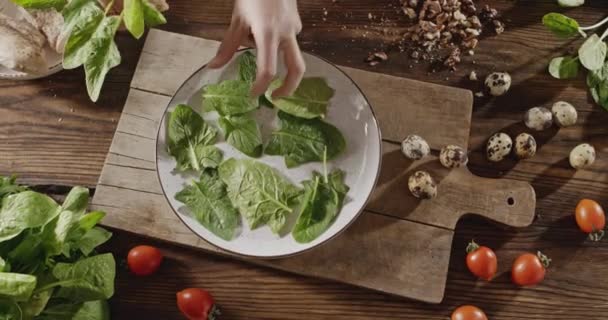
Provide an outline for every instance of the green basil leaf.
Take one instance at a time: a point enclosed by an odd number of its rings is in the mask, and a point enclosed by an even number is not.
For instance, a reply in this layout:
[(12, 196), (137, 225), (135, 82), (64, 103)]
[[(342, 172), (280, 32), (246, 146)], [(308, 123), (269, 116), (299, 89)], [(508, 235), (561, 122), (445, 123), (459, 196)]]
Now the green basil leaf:
[(195, 181), (176, 194), (175, 199), (185, 204), (192, 214), (194, 218), (212, 233), (225, 240), (231, 240), (234, 236), (239, 225), (239, 213), (233, 206), (226, 192), (226, 185), (220, 179), (216, 170), (205, 170), (201, 175), (199, 181)]
[(238, 80), (245, 81), (251, 83), (255, 81), (257, 70), (256, 60), (256, 56), (250, 51), (246, 51), (238, 57)]
[(317, 238), (331, 226), (341, 209), (346, 195), (349, 189), (344, 183), (344, 179), (345, 173), (340, 170), (334, 170), (326, 179), (320, 174), (314, 171), (312, 180), (304, 181), (303, 184), (305, 189), (301, 207), (301, 212), (295, 225), (292, 234), (295, 240), (300, 243), (307, 243), (312, 241)]
[(582, 6), (585, 2), (585, 0), (558, 0), (558, 4), (563, 7), (575, 7)]
[(55, 295), (57, 297), (69, 299), (73, 301), (80, 302), (110, 298), (114, 292), (115, 266), (115, 261), (112, 254), (107, 253), (83, 259), (71, 264), (67, 263), (58, 263), (52, 270), (53, 275), (58, 281), (50, 285), (60, 286)]
[(579, 49), (578, 51), (580, 60), (583, 66), (589, 70), (597, 70), (603, 67), (605, 62), (608, 48), (605, 42), (604, 43), (596, 33), (587, 39)]
[[(304, 119), (292, 116), (283, 112), (279, 112), (278, 116), (280, 121), (280, 130), (273, 132), (269, 141), (265, 149), (265, 153), (271, 155), (281, 155), (285, 157), (285, 163), (288, 168), (292, 168), (307, 162), (318, 161), (322, 161), (325, 155), (328, 160), (334, 158), (342, 152), (346, 147), (346, 143), (344, 138), (340, 131), (334, 126), (319, 119)], [(328, 154), (324, 155), (326, 149)]]
[(223, 117), (219, 119), (219, 125), (222, 129), (228, 143), (245, 154), (252, 157), (260, 157), (263, 151), (263, 147), (261, 133), (257, 123), (252, 117), (245, 115), (240, 116), (233, 116)]
[(84, 65), (86, 77), (87, 89), (91, 100), (95, 102), (98, 98), (106, 76), (109, 70), (119, 65), (121, 61), (121, 57), (114, 39), (115, 34), (120, 24), (120, 18), (116, 16), (111, 16), (105, 18), (91, 38), (91, 45), (94, 49), (94, 54), (86, 61)]
[(55, 218), (59, 213), (59, 205), (52, 199), (45, 195), (31, 191), (25, 191), (20, 193), (8, 196), (3, 201), (2, 207), (0, 211), (0, 242), (8, 240), (18, 236), (24, 229), (40, 227), (45, 225)]
[(268, 224), (273, 233), (280, 233), (285, 225), (288, 215), (292, 213), (299, 197), (301, 190), (293, 185), (285, 178), (272, 168), (262, 163), (249, 159), (236, 159), (232, 158), (223, 162), (218, 169), (220, 177), (227, 186), (228, 197), (245, 217), (252, 230), (264, 224)]
[(280, 110), (298, 117), (310, 119), (320, 117), (324, 117), (327, 111), (327, 107), (334, 94), (334, 90), (329, 86), (324, 78), (313, 77), (303, 79), (298, 87), (292, 95), (287, 97), (282, 97), (275, 99), (272, 98), (272, 92), (282, 84), (282, 81), (276, 80), (271, 84), (265, 95), (269, 101)]
[(24, 8), (31, 9), (47, 9), (54, 8), (60, 10), (67, 4), (67, 0), (10, 0), (20, 6)]
[(128, 31), (137, 39), (141, 38), (145, 30), (144, 12), (142, 0), (124, 0), (124, 5), (123, 14), (125, 25)]
[(145, 25), (149, 27), (153, 27), (167, 23), (167, 21), (163, 14), (150, 2), (147, 0), (142, 0), (143, 10)]
[(549, 13), (544, 16), (542, 20), (543, 24), (551, 31), (556, 35), (560, 37), (569, 37), (578, 34), (579, 26), (577, 21), (562, 14), (556, 13)]
[(202, 96), (203, 98), (203, 110), (207, 112), (216, 111), (222, 116), (231, 115), (237, 115), (247, 113), (258, 108), (259, 104), (258, 99), (251, 97), (250, 94), (251, 85), (249, 82), (238, 80), (227, 80), (221, 82), (218, 84), (211, 84), (204, 87)]
[(33, 292), (36, 287), (37, 282), (36, 277), (31, 275), (18, 273), (8, 273), (0, 272), (0, 298), (7, 298), (11, 299), (15, 301), (25, 301), (29, 300)]
[(578, 57), (564, 56), (566, 57), (559, 57), (552, 59), (552, 60), (549, 66), (549, 72), (554, 78), (561, 79), (568, 79), (577, 77), (579, 70), (579, 64)]
[(178, 105), (170, 115), (167, 132), (167, 139), (168, 151), (177, 160), (177, 169), (181, 171), (192, 169), (199, 172), (205, 165), (209, 165), (210, 155), (210, 150), (205, 147), (216, 142), (217, 133), (216, 129), (206, 124), (200, 115), (192, 110), (188, 105)]

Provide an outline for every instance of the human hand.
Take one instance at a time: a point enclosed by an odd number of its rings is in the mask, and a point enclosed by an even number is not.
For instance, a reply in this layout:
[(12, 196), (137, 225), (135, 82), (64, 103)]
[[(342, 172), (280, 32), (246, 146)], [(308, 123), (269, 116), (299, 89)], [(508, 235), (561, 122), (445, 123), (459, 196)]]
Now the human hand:
[(297, 88), (305, 71), (305, 64), (295, 36), (303, 29), (298, 12), (296, 0), (235, 0), (231, 24), (227, 31), (216, 55), (208, 65), (211, 68), (220, 68), (230, 61), (240, 46), (251, 43), (249, 37), (253, 36), (254, 45), (257, 49), (257, 71), (256, 78), (251, 90), (252, 96), (259, 96), (265, 92), (276, 74), (277, 70), (277, 52), (282, 51), (285, 64), (287, 68), (287, 74), (282, 85), (273, 92), (273, 97), (289, 95)]

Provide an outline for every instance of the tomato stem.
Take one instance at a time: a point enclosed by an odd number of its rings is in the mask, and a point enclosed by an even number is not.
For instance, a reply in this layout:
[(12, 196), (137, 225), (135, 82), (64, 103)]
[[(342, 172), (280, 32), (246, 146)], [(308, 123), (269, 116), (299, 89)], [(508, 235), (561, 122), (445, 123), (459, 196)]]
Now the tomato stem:
[(603, 237), (605, 233), (604, 230), (594, 230), (593, 232), (589, 233), (589, 239), (592, 241), (596, 242), (600, 241)]
[(471, 242), (467, 245), (466, 250), (467, 253), (470, 253), (475, 251), (479, 249), (480, 246), (473, 240), (471, 240)]
[(537, 251), (537, 256), (545, 268), (548, 268), (552, 260), (541, 252), (542, 251)]
[(214, 320), (218, 319), (221, 314), (220, 310), (215, 303), (213, 305), (209, 311), (209, 312), (206, 319), (209, 320)]

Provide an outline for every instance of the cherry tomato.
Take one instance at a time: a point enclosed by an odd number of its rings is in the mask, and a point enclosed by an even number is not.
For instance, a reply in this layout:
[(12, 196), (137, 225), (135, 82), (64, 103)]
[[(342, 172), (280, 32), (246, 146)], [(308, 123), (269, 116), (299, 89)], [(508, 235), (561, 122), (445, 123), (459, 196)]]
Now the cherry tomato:
[(493, 278), (496, 273), (497, 269), (497, 258), (493, 250), (489, 248), (484, 246), (480, 246), (472, 240), (467, 247), (467, 253), (466, 261), (468, 269), (476, 276), (482, 279), (489, 281)]
[(543, 281), (546, 272), (546, 268), (550, 265), (551, 260), (539, 251), (536, 255), (529, 253), (521, 254), (514, 262), (512, 268), (512, 281), (519, 286), (528, 286), (535, 285)]
[(127, 261), (129, 268), (135, 275), (141, 276), (145, 276), (150, 275), (157, 271), (162, 261), (163, 257), (161, 252), (155, 247), (145, 245), (141, 245), (135, 247), (130, 250), (128, 254)]
[(454, 310), (451, 316), (451, 320), (489, 320), (485, 314), (482, 310), (477, 307), (470, 305), (463, 305)]
[(177, 298), (177, 304), (180, 311), (190, 320), (215, 320), (220, 313), (219, 310), (214, 303), (214, 299), (207, 291), (196, 288), (189, 288), (180, 291), (176, 294)]
[(595, 201), (587, 199), (583, 199), (578, 204), (575, 210), (575, 218), (580, 230), (588, 234), (590, 239), (594, 241), (598, 241), (604, 236), (605, 218), (605, 214), (601, 206)]

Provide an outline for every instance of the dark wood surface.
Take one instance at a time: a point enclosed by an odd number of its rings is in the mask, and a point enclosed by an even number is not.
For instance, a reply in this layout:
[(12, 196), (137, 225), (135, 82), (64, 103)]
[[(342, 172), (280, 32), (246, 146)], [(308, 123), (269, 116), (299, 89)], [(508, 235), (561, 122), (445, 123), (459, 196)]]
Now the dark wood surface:
[[(562, 81), (551, 79), (545, 70), (550, 57), (576, 47), (574, 43), (553, 38), (539, 23), (543, 13), (558, 10), (554, 0), (532, 1), (487, 1), (503, 11), (508, 27), (506, 34), (483, 39), (475, 56), (466, 57), (457, 72), (431, 72), (427, 65), (414, 63), (382, 43), (396, 27), (379, 26), (368, 19), (368, 13), (397, 19), (393, 5), (399, 1), (355, 0), (300, 0), (300, 8), (305, 28), (301, 36), (301, 48), (319, 54), (336, 63), (415, 79), (477, 90), (479, 84), (465, 79), (472, 69), (482, 76), (493, 70), (508, 70), (514, 78), (514, 85), (508, 96), (497, 99), (478, 99), (475, 104), (469, 148), (473, 151), (469, 168), (478, 175), (527, 181), (533, 184), (537, 194), (537, 219), (532, 226), (519, 230), (502, 229), (475, 217), (468, 218), (456, 228), (445, 302), (440, 305), (427, 305), (330, 282), (295, 276), (149, 240), (140, 236), (117, 232), (107, 248), (122, 258), (131, 246), (149, 242), (162, 248), (168, 258), (158, 275), (144, 279), (135, 278), (122, 269), (119, 273), (117, 293), (112, 302), (114, 319), (180, 319), (175, 303), (175, 292), (183, 287), (198, 286), (209, 289), (223, 307), (226, 319), (391, 319), (447, 319), (452, 309), (460, 304), (473, 303), (483, 308), (491, 319), (604, 319), (608, 309), (608, 278), (604, 275), (608, 262), (607, 242), (589, 243), (577, 229), (571, 216), (578, 200), (584, 197), (594, 198), (608, 208), (608, 113), (593, 105), (582, 80)], [(119, 46), (123, 55), (123, 65), (112, 71), (98, 104), (88, 102), (81, 70), (66, 71), (46, 79), (28, 82), (0, 81), (0, 174), (19, 173), (22, 182), (52, 193), (63, 193), (72, 185), (95, 186), (114, 132), (142, 44), (120, 34)], [(497, 130), (522, 131), (520, 120), (528, 107), (550, 104), (560, 99), (572, 102), (579, 111), (580, 122), (576, 127), (543, 132), (537, 137), (542, 146), (535, 158), (517, 163), (512, 160), (493, 166), (485, 161), (481, 149), (487, 138)], [(166, 30), (219, 39), (230, 17), (230, 3), (224, 0), (202, 1), (181, 1), (173, 1)], [(544, 283), (536, 288), (518, 289), (511, 284), (508, 271), (513, 260), (520, 252), (542, 250), (554, 260)], [(499, 259), (499, 277), (490, 283), (475, 281), (464, 265), (464, 247), (471, 238), (496, 249)], [(599, 158), (591, 168), (576, 173), (568, 167), (567, 156), (571, 148), (582, 141), (596, 145)], [(586, 25), (594, 23), (608, 14), (608, 2), (595, 0), (568, 13)], [(368, 52), (386, 48), (390, 57), (388, 62), (372, 67), (362, 63)], [(323, 7), (329, 12), (324, 22)]]

